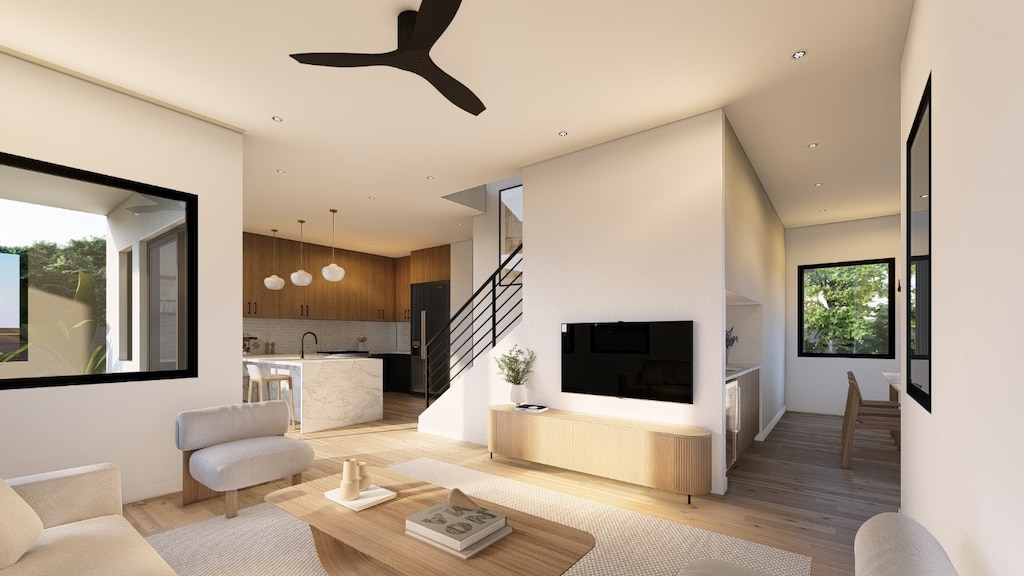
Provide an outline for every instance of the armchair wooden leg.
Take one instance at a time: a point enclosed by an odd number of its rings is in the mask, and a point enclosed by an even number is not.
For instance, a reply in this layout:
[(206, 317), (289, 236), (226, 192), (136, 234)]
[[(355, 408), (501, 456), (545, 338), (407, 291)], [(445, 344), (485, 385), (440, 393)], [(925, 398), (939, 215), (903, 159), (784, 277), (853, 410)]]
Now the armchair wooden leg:
[(302, 475), (303, 474), (300, 473), (292, 475), (291, 480), (291, 485), (294, 486), (302, 483)]
[(225, 493), (225, 517), (230, 519), (237, 516), (238, 508), (238, 490), (231, 490), (226, 492)]

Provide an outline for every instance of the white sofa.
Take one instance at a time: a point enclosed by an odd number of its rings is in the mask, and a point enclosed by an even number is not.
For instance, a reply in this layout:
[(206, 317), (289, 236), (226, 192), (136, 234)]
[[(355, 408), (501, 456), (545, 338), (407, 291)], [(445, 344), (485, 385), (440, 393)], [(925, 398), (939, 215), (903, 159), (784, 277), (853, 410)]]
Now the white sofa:
[(909, 516), (888, 511), (870, 518), (859, 528), (855, 538), (854, 550), (855, 558), (855, 575), (860, 576), (959, 576), (941, 545), (927, 529)]
[(174, 576), (175, 572), (169, 566), (122, 515), (121, 478), (119, 468), (111, 462), (10, 479), (0, 489), (0, 556), (16, 562), (0, 571), (0, 576), (55, 576), (64, 575), (87, 576)]

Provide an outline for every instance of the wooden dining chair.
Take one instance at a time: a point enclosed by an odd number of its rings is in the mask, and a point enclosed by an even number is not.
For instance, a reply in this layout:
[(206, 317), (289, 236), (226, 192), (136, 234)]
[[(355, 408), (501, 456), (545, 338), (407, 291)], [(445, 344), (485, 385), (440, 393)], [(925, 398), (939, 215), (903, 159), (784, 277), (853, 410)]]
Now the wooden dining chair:
[(253, 402), (253, 386), (256, 385), (257, 393), (257, 401), (264, 401), (263, 394), (264, 384), (267, 383), (267, 396), (270, 397), (270, 385), (277, 384), (277, 399), (284, 400), (283, 394), (287, 393), (287, 403), (289, 407), (289, 426), (294, 428), (294, 397), (292, 391), (292, 377), (288, 374), (266, 374), (260, 366), (254, 363), (247, 363), (246, 367), (249, 373), (248, 392), (248, 402)]
[(848, 371), (848, 394), (843, 424), (842, 437), (841, 464), (842, 468), (850, 468), (850, 463), (855, 429), (880, 429), (890, 431), (898, 448), (900, 444), (900, 409), (899, 402), (888, 400), (866, 400), (862, 397), (858, 383), (852, 371)]

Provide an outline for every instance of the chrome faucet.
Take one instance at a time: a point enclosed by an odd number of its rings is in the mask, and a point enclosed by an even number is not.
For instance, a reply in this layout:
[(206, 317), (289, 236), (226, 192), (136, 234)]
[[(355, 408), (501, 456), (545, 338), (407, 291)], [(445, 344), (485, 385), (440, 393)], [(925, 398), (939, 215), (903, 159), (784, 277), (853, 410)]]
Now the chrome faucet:
[(304, 340), (306, 335), (312, 335), (314, 339), (314, 344), (318, 344), (317, 337), (315, 333), (307, 331), (302, 336), (300, 342), (300, 358), (304, 358)]

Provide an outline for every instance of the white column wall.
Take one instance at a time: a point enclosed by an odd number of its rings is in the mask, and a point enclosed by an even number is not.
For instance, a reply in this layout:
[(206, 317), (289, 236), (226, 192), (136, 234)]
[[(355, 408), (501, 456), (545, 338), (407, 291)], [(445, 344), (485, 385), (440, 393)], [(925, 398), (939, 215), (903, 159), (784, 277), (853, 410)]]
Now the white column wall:
[[(733, 346), (730, 362), (749, 365), (748, 358), (756, 358), (760, 366), (760, 426), (757, 438), (762, 439), (786, 409), (785, 396), (785, 231), (753, 168), (732, 128), (727, 124), (725, 143), (725, 280), (726, 288), (760, 304), (752, 309), (745, 306), (731, 308), (727, 313), (746, 320), (738, 325), (734, 334), (744, 337)], [(724, 333), (730, 326), (723, 324), (723, 347)]]
[(237, 312), (241, 289), (242, 135), (5, 55), (0, 55), (0, 74), (5, 88), (0, 92), (0, 107), (5, 111), (0, 132), (0, 151), (192, 193), (199, 196), (199, 374), (197, 378), (0, 391), (0, 478), (104, 461), (116, 462), (122, 469), (124, 498), (129, 502), (180, 490), (181, 456), (174, 444), (174, 417), (182, 410), (237, 401), (239, 376), (238, 353), (241, 318)]
[(1020, 537), (1024, 532), (1024, 463), (1019, 457), (1024, 422), (1019, 413), (1024, 403), (1024, 385), (1007, 371), (1007, 361), (1019, 347), (1024, 316), (1013, 288), (1024, 284), (1020, 247), (1024, 245), (1024, 197), (1021, 193), (1021, 154), (1024, 149), (1024, 116), (1021, 112), (1021, 96), (1024, 92), (1024, 41), (1019, 30), (1024, 18), (1024, 3), (988, 0), (967, 3), (942, 0), (916, 0), (902, 63), (901, 142), (906, 141), (928, 74), (932, 75), (932, 271), (933, 275), (932, 408), (931, 414), (909, 399), (904, 402), (902, 440), (902, 511), (923, 523), (940, 540), (960, 574), (975, 576), (1024, 574)]
[(865, 399), (889, 399), (888, 385), (881, 372), (899, 372), (899, 351), (902, 347), (902, 333), (899, 320), (902, 316), (902, 293), (898, 293), (895, 305), (897, 358), (888, 359), (799, 357), (797, 273), (798, 266), (896, 257), (896, 276), (892, 281), (899, 277), (903, 260), (900, 244), (900, 217), (892, 216), (814, 226), (786, 229), (786, 300), (787, 304), (785, 337), (786, 345), (786, 408), (792, 411), (839, 415), (844, 413), (848, 388), (847, 371), (854, 371)]

